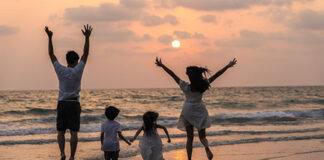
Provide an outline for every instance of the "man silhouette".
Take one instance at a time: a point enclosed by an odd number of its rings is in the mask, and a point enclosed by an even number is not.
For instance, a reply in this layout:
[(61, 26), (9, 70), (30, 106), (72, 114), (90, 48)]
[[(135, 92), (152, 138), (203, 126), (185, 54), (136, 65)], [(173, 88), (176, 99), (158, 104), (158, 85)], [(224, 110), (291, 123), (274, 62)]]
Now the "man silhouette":
[(80, 121), (81, 107), (79, 101), (79, 93), (81, 89), (81, 79), (84, 68), (88, 57), (89, 51), (89, 38), (92, 31), (92, 27), (87, 24), (86, 27), (84, 24), (84, 30), (81, 30), (85, 38), (84, 52), (81, 58), (80, 62), (78, 62), (79, 58), (78, 54), (74, 51), (68, 51), (66, 55), (67, 67), (63, 66), (58, 62), (53, 49), (52, 38), (53, 32), (48, 29), (48, 27), (45, 27), (45, 32), (47, 33), (49, 40), (48, 46), (49, 50), (49, 55), (52, 62), (59, 81), (59, 93), (57, 109), (57, 128), (58, 134), (57, 139), (59, 146), (61, 154), (61, 160), (65, 160), (66, 157), (65, 152), (65, 132), (69, 128), (71, 136), (70, 143), (71, 151), (70, 160), (74, 160), (76, 150), (78, 141), (78, 133), (80, 126)]

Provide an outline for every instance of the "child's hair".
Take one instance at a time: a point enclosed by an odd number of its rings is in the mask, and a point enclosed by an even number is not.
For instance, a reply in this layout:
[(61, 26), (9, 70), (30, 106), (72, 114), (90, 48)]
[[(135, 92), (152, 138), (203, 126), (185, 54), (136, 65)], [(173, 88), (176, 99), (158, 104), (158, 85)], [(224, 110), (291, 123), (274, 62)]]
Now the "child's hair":
[(144, 126), (144, 131), (145, 131), (144, 133), (148, 135), (154, 134), (155, 133), (154, 129), (155, 130), (154, 126), (156, 125), (156, 121), (159, 115), (157, 112), (150, 111), (146, 112), (143, 116)]
[(208, 73), (209, 72), (207, 68), (200, 67), (194, 66), (188, 66), (186, 69), (186, 74), (188, 75), (190, 82), (190, 87), (191, 91), (198, 91), (202, 93), (209, 89), (210, 85), (206, 77), (206, 73)]
[(110, 120), (114, 120), (118, 115), (120, 111), (120, 110), (113, 106), (110, 106), (105, 109), (105, 113), (106, 117)]

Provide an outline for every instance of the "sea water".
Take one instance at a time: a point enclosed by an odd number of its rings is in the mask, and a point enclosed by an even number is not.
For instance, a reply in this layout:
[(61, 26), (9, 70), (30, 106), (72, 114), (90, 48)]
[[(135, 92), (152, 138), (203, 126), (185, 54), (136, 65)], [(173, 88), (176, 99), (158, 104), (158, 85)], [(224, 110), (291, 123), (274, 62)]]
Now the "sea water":
[[(306, 86), (304, 87), (236, 87), (212, 88), (205, 92), (203, 100), (208, 110), (212, 124), (211, 128), (207, 129), (207, 137), (211, 146), (224, 145), (230, 145), (246, 143), (254, 143), (270, 141), (284, 141), (308, 139), (324, 139), (324, 86)], [(104, 113), (105, 107), (111, 105), (120, 109), (121, 111), (116, 121), (120, 122), (124, 133), (129, 132), (133, 134), (142, 124), (142, 116), (145, 111), (153, 110), (159, 113), (158, 123), (166, 126), (171, 132), (172, 144), (165, 144), (164, 151), (169, 151), (185, 148), (185, 141), (176, 140), (186, 137), (185, 133), (176, 129), (178, 118), (181, 111), (184, 99), (184, 95), (180, 89), (174, 89), (112, 89), (90, 90), (82, 90), (80, 102), (82, 107), (79, 142), (89, 143), (99, 141), (100, 124), (106, 120)], [(56, 111), (58, 92), (57, 90), (34, 90), (32, 91), (0, 91), (0, 146), (29, 145), (56, 144)], [(121, 150), (120, 157), (131, 157), (139, 154), (137, 146), (131, 146)], [(198, 147), (202, 146), (199, 142), (195, 142), (193, 146)], [(164, 132), (160, 132), (161, 137), (165, 138)], [(125, 138), (131, 138), (129, 135)]]

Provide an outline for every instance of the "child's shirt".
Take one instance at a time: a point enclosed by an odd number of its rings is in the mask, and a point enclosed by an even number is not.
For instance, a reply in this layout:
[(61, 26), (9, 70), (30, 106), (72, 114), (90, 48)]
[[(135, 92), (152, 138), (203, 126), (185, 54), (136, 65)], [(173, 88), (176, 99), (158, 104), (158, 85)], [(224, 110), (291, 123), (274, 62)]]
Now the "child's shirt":
[(104, 122), (101, 127), (101, 132), (104, 132), (104, 139), (102, 147), (103, 152), (104, 151), (119, 151), (119, 145), (118, 132), (121, 132), (121, 128), (119, 123), (115, 121), (111, 120), (107, 120), (109, 121)]

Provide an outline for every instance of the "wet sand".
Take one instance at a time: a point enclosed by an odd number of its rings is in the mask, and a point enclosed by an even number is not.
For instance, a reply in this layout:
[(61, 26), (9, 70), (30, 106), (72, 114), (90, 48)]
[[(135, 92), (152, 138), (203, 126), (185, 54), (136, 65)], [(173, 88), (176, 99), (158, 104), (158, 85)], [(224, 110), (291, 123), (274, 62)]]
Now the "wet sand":
[[(298, 140), (290, 141), (270, 142), (266, 142), (242, 144), (228, 145), (211, 147), (214, 154), (214, 160), (322, 160), (324, 156), (324, 139), (313, 139), (311, 140)], [(9, 160), (21, 159), (28, 160), (52, 160), (59, 159), (59, 151), (56, 143), (49, 143), (51, 144), (33, 145), (18, 145), (0, 146), (0, 159)], [(100, 141), (94, 142), (79, 142), (76, 160), (103, 160), (103, 154), (100, 150)], [(168, 152), (164, 152), (164, 158), (167, 160), (186, 160), (186, 149), (179, 149)], [(193, 160), (207, 160), (204, 148), (193, 148)], [(139, 154), (133, 157), (119, 158), (122, 160), (142, 160), (141, 156)], [(66, 152), (68, 157), (70, 151), (69, 142), (66, 145)], [(135, 150), (137, 147), (137, 143), (132, 146)]]
[[(214, 154), (214, 160), (324, 160), (324, 140), (318, 139), (316, 140), (304, 140), (294, 141), (272, 142), (266, 142), (246, 144), (241, 144), (221, 146), (211, 147)], [(186, 149), (181, 149), (168, 152), (164, 153), (164, 158), (167, 160), (186, 160)], [(192, 160), (207, 160), (206, 155), (204, 148), (194, 148)], [(131, 160), (141, 160), (140, 154)], [(129, 158), (125, 158), (121, 160), (125, 160)]]

